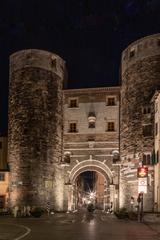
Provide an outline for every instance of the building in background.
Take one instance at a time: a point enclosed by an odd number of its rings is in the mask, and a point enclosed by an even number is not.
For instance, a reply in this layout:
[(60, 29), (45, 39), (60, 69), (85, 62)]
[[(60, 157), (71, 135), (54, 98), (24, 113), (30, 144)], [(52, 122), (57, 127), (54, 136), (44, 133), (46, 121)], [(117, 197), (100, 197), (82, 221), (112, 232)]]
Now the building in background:
[(95, 190), (96, 202), (96, 206), (98, 209), (105, 210), (108, 208), (109, 208), (110, 203), (110, 199), (107, 198), (111, 196), (107, 196), (107, 192), (108, 188), (107, 190), (105, 181), (104, 177), (101, 174), (97, 173), (96, 174)]
[(155, 150), (154, 159), (154, 210), (159, 212), (160, 210), (160, 161), (159, 157), (160, 149), (160, 91), (156, 91), (154, 96), (153, 99), (155, 112), (154, 125), (154, 146)]
[(9, 171), (7, 159), (7, 137), (1, 136), (0, 137), (0, 209), (4, 209), (8, 205), (9, 195), (8, 191), (9, 181)]

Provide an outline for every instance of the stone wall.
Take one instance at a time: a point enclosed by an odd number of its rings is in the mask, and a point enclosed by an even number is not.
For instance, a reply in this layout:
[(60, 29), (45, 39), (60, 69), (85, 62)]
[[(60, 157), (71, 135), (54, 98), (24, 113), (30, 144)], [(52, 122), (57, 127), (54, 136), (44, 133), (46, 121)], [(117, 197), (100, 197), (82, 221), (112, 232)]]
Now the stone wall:
[(62, 95), (63, 81), (63, 77), (65, 69), (64, 61), (57, 55), (44, 51), (32, 49), (18, 52), (10, 56), (10, 70), (9, 115), (9, 131), (8, 135), (9, 155), (9, 164), (11, 173), (10, 180), (10, 202), (11, 206), (16, 205), (23, 205), (27, 204), (32, 205), (45, 206), (47, 201), (51, 202), (53, 205), (53, 197), (55, 194), (54, 183), (56, 171), (54, 166), (61, 161), (62, 155), (62, 113), (63, 99)]
[[(159, 66), (160, 62), (160, 46), (159, 44), (160, 34), (156, 34), (139, 40), (133, 43), (126, 49), (124, 51), (122, 55), (122, 76), (121, 99), (121, 103), (120, 130), (120, 148), (121, 158), (123, 163), (132, 162), (134, 168), (136, 169), (139, 165), (139, 163), (142, 163), (143, 156), (147, 151), (151, 156), (153, 152), (154, 134), (154, 107), (151, 99), (156, 89), (160, 87), (160, 70)], [(148, 188), (148, 193), (146, 199), (150, 199), (147, 201), (153, 204), (153, 181), (152, 186)], [(150, 132), (146, 137), (144, 134), (144, 126), (150, 125)], [(137, 191), (131, 190), (135, 187), (130, 188), (131, 192), (134, 196), (138, 194), (138, 182), (135, 188), (136, 190)], [(154, 206), (149, 206), (147, 202), (144, 209), (148, 210), (152, 210)], [(144, 108), (150, 109), (148, 113), (144, 112)], [(126, 204), (130, 203), (128, 197), (125, 202)], [(125, 176), (128, 178), (131, 173), (128, 172)], [(129, 184), (128, 184), (126, 179), (127, 188), (129, 188)], [(149, 173), (152, 175), (153, 168)], [(135, 181), (137, 177), (135, 173)]]

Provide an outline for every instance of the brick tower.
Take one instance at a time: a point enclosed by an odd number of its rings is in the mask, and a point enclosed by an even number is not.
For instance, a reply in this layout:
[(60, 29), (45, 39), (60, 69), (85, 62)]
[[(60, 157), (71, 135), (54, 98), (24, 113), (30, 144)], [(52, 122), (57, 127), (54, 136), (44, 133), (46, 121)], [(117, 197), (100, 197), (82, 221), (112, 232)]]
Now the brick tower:
[(10, 57), (10, 72), (9, 107), (9, 145), (8, 156), (11, 175), (10, 176), (10, 206), (18, 205), (22, 206), (27, 204), (30, 205), (44, 206), (48, 200), (52, 206), (56, 200), (55, 186), (57, 177), (56, 176), (56, 168), (61, 160), (62, 154), (62, 129), (63, 115), (62, 117), (63, 96), (62, 92), (65, 69), (65, 64), (63, 60), (55, 54), (45, 51), (33, 49), (30, 49), (17, 52)]

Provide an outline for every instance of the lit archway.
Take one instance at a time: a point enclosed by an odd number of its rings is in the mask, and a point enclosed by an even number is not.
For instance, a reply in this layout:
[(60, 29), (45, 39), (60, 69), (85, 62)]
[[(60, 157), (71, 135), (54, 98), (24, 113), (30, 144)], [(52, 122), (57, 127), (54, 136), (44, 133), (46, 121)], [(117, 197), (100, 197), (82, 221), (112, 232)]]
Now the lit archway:
[(89, 159), (81, 162), (78, 162), (72, 169), (69, 174), (69, 177), (70, 189), (68, 192), (68, 210), (75, 210), (76, 208), (76, 201), (74, 197), (75, 196), (76, 180), (79, 175), (80, 177), (80, 174), (87, 171), (91, 171), (96, 172), (104, 177), (104, 178), (106, 182), (106, 189), (104, 190), (110, 189), (110, 185), (112, 184), (113, 180), (113, 175), (111, 171), (107, 165), (103, 162), (98, 161), (98, 160)]
[(111, 171), (107, 165), (103, 162), (101, 162), (97, 160), (90, 160), (90, 159), (78, 163), (78, 164), (74, 166), (69, 175), (69, 179), (71, 184), (74, 184), (74, 182), (77, 176), (81, 173), (85, 171), (96, 171), (100, 173), (111, 183), (112, 181), (113, 175)]

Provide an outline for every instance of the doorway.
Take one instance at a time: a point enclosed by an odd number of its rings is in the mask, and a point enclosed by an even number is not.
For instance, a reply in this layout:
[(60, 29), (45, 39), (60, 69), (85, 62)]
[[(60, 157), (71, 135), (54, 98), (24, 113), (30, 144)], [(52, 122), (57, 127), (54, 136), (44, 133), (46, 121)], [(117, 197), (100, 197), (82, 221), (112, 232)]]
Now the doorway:
[(85, 207), (89, 204), (93, 204), (95, 208), (96, 209), (103, 210), (107, 210), (110, 206), (110, 193), (109, 188), (106, 187), (110, 184), (108, 184), (107, 181), (104, 176), (100, 173), (96, 171), (85, 171), (81, 173), (80, 173), (75, 180), (73, 196), (74, 201), (76, 209), (80, 209)]

